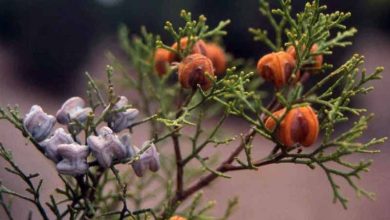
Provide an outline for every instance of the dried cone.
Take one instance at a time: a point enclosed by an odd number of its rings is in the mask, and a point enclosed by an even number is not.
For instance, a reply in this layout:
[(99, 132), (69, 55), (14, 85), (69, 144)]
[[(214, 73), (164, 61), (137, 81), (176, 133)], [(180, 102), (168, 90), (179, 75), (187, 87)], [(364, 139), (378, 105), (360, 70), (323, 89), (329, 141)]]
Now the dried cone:
[[(313, 56), (314, 62), (313, 64), (309, 66), (312, 69), (314, 69), (310, 72), (314, 72), (319, 70), (320, 69), (321, 69), (323, 62), (323, 56), (322, 54), (318, 54), (320, 55)], [(295, 60), (296, 58), (296, 51), (294, 46), (289, 46), (286, 52), (293, 56)], [(318, 45), (314, 43), (310, 50), (310, 53), (313, 54), (317, 53), (318, 51)]]
[[(206, 43), (202, 40), (198, 40), (193, 46), (191, 52), (191, 54), (197, 54), (195, 53), (206, 55)], [(187, 37), (180, 39), (180, 49), (186, 49), (186, 48), (188, 44), (188, 39)], [(170, 62), (179, 61), (179, 58), (176, 53), (170, 52), (168, 58)], [(177, 50), (178, 50), (178, 45), (176, 41), (171, 47), (172, 49)]]
[(216, 76), (217, 75), (219, 75), (225, 72), (226, 68), (226, 62), (227, 64), (226, 57), (224, 50), (221, 47), (216, 44), (212, 43), (207, 43), (206, 46), (206, 55), (212, 62), (215, 69)]
[(159, 76), (162, 76), (168, 72), (169, 58), (170, 52), (167, 50), (162, 48), (158, 48), (155, 53), (154, 60), (154, 65), (155, 69)]
[(203, 55), (199, 54), (192, 54), (183, 59), (183, 61), (179, 64), (178, 69), (179, 80), (182, 86), (182, 87), (196, 89), (198, 84), (200, 85), (203, 90), (207, 90), (211, 87), (212, 83), (210, 79), (206, 74), (206, 73), (213, 77), (214, 75), (214, 70), (213, 65), (210, 59)]
[[(286, 84), (287, 84), (291, 76), (293, 71), (296, 66), (296, 62), (294, 58), (288, 52), (280, 51), (282, 52), (271, 53), (266, 55), (259, 59), (257, 66), (257, 71), (265, 80), (270, 81), (278, 88), (280, 88)], [(299, 71), (296, 74), (297, 80), (299, 77)]]
[(169, 220), (188, 220), (185, 218), (180, 216), (174, 215), (176, 216), (172, 216)]
[[(289, 148), (296, 144), (300, 144), (306, 147), (313, 145), (317, 139), (319, 131), (319, 125), (318, 118), (316, 114), (313, 109), (309, 106), (305, 106), (303, 107), (297, 107), (290, 110), (285, 116), (277, 129), (276, 133), (279, 140), (282, 144)], [(271, 131), (275, 129), (276, 121), (272, 117), (268, 117), (265, 123), (266, 128)], [(274, 118), (281, 118), (285, 113), (286, 109), (285, 108), (280, 110), (273, 113)]]

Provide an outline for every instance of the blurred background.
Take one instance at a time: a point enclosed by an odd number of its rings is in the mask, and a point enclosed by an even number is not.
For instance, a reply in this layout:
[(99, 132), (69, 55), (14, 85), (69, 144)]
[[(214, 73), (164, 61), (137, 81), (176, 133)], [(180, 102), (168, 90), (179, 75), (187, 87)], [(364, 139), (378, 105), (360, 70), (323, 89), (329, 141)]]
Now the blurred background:
[[(220, 20), (231, 18), (232, 22), (227, 29), (229, 35), (222, 40), (227, 51), (237, 57), (256, 60), (268, 51), (264, 46), (252, 41), (252, 36), (247, 32), (248, 27), (269, 27), (268, 22), (259, 14), (257, 0), (234, 1), (230, 0), (162, 0), (158, 1), (152, 0), (58, 0), (54, 1), (42, 0), (0, 0), (0, 105), (19, 104), (25, 113), (33, 103), (44, 105), (48, 112), (53, 113), (67, 97), (74, 95), (84, 95), (84, 72), (87, 71), (98, 77), (104, 73), (104, 66), (110, 63), (105, 54), (111, 52), (119, 57), (123, 55), (119, 48), (117, 37), (117, 29), (120, 24), (126, 24), (133, 33), (137, 33), (143, 24), (149, 31), (160, 34), (165, 41), (170, 43), (163, 29), (164, 21), (169, 20), (175, 24), (179, 22), (179, 13), (181, 9), (188, 9), (196, 17), (201, 14), (205, 14), (211, 27), (216, 25)], [(371, 171), (365, 175), (361, 184), (378, 194), (375, 202), (356, 199), (352, 192), (347, 192), (351, 199), (349, 211), (344, 211), (340, 205), (332, 205), (330, 187), (323, 173), (318, 170), (314, 172), (300, 166), (266, 166), (260, 173), (244, 172), (235, 174), (232, 180), (218, 182), (218, 188), (211, 186), (211, 190), (206, 190), (209, 199), (216, 199), (218, 203), (216, 213), (221, 213), (225, 205), (223, 201), (236, 195), (240, 197), (240, 204), (232, 219), (390, 219), (390, 191), (387, 187), (390, 183), (389, 163), (390, 150), (382, 146), (383, 153), (372, 156), (375, 161)], [(321, 1), (328, 5), (329, 10), (351, 11), (353, 16), (347, 21), (348, 25), (357, 27), (359, 31), (352, 46), (346, 49), (337, 49), (333, 55), (325, 58), (327, 62), (340, 65), (354, 53), (363, 53), (367, 59), (366, 67), (370, 71), (381, 64), (390, 70), (390, 0), (357, 0), (355, 1)], [(49, 194), (59, 182), (54, 175), (55, 170), (49, 162), (42, 164), (43, 157), (32, 149), (24, 146), (24, 141), (17, 137), (18, 133), (5, 123), (0, 120), (0, 140), (13, 151), (21, 166), (33, 170), (38, 167), (42, 170), (42, 176), (47, 178), (45, 190)], [(370, 109), (376, 115), (366, 136), (390, 136), (389, 124), (390, 120), (390, 100), (387, 89), (390, 79), (386, 70), (383, 80), (374, 84), (377, 89), (368, 96), (359, 98), (353, 101)], [(13, 182), (4, 172), (0, 170), (0, 179), (6, 183)], [(29, 209), (23, 209), (16, 215), (21, 218), (26, 218)], [(14, 212), (19, 207), (31, 207), (22, 202), (15, 201)], [(297, 9), (301, 9), (305, 1), (293, 1)], [(16, 183), (13, 183), (15, 191), (24, 189)], [(266, 149), (259, 149), (260, 153)]]

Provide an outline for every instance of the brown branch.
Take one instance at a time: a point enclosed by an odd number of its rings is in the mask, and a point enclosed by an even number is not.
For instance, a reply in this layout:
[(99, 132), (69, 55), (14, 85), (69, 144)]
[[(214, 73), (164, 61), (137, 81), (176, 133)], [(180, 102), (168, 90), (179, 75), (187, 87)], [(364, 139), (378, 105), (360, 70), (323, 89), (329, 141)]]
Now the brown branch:
[(180, 146), (179, 141), (179, 134), (175, 133), (172, 136), (173, 143), (174, 147), (176, 163), (177, 168), (176, 179), (177, 184), (176, 189), (176, 196), (174, 197), (180, 198), (182, 197), (183, 191), (183, 179), (184, 171), (182, 162), (182, 158)]
[[(196, 183), (192, 186), (185, 190), (179, 196), (177, 195), (171, 200), (170, 204), (175, 205), (186, 199), (194, 193), (213, 182), (218, 176), (216, 173), (211, 173), (206, 176), (202, 178)], [(233, 163), (235, 159), (242, 151), (246, 145), (248, 143), (252, 140), (256, 133), (254, 128), (251, 128), (244, 136), (243, 140), (240, 144), (230, 155), (225, 161), (220, 164), (220, 166), (215, 170), (219, 172), (224, 172), (228, 171), (228, 167)], [(164, 216), (168, 213), (164, 213), (163, 217)]]
[[(271, 164), (276, 163), (282, 159), (287, 156), (285, 152), (286, 151), (281, 151), (283, 152), (278, 153), (275, 157), (264, 160), (260, 160), (253, 163), (252, 165), (257, 168), (258, 167), (259, 167)], [(247, 166), (242, 166), (226, 165), (225, 168), (224, 172), (232, 171), (245, 170), (250, 168)]]
[[(172, 135), (174, 144), (177, 168), (177, 190), (175, 196), (171, 199), (169, 207), (175, 209), (180, 203), (199, 190), (207, 186), (212, 182), (219, 177), (217, 173), (220, 172), (222, 173), (235, 170), (244, 169), (244, 167), (232, 165), (236, 158), (244, 149), (247, 144), (251, 142), (257, 132), (253, 126), (248, 131), (243, 137), (242, 141), (239, 146), (235, 149), (225, 161), (221, 163), (219, 167), (215, 170), (218, 172), (213, 172), (202, 178), (196, 183), (192, 186), (184, 190), (183, 187), (183, 167), (179, 144), (178, 135)], [(278, 108), (280, 104), (274, 96), (271, 102), (267, 105), (267, 109), (273, 109)], [(166, 209), (162, 215), (162, 219), (167, 218), (171, 209)], [(182, 114), (182, 110), (180, 110), (176, 116)], [(261, 118), (264, 118), (264, 114), (262, 114)], [(245, 169), (249, 169), (246, 166)]]
[[(180, 146), (179, 137), (180, 135), (178, 131), (177, 131), (172, 134), (172, 139), (174, 147), (175, 156), (176, 164), (176, 191), (175, 198), (181, 198), (183, 193), (184, 187), (184, 167)], [(197, 90), (193, 90), (190, 95), (185, 99), (187, 100), (181, 100), (178, 105), (179, 110), (176, 114), (176, 119), (180, 117), (185, 112), (184, 107), (186, 107), (191, 101)], [(178, 130), (179, 128), (180, 127), (176, 126), (175, 125), (174, 130)]]

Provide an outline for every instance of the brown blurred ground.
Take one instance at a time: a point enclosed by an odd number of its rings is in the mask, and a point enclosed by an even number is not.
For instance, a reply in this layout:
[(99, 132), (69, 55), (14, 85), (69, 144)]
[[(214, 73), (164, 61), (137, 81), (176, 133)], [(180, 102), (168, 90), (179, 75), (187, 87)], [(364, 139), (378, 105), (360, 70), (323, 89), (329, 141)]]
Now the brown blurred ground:
[[(232, 179), (218, 181), (206, 190), (205, 194), (208, 199), (218, 201), (216, 214), (221, 214), (225, 207), (227, 199), (236, 196), (240, 196), (240, 203), (231, 219), (241, 219), (245, 220), (258, 219), (289, 219), (293, 220), (312, 219), (322, 220), (337, 219), (344, 219), (363, 220), (370, 219), (383, 220), (390, 219), (390, 211), (388, 207), (390, 203), (390, 174), (389, 170), (390, 164), (388, 158), (390, 151), (384, 144), (380, 149), (384, 152), (371, 156), (375, 161), (370, 172), (364, 175), (361, 184), (366, 188), (377, 193), (377, 198), (374, 203), (365, 199), (357, 199), (350, 189), (344, 190), (350, 199), (349, 208), (346, 212), (341, 206), (332, 204), (332, 193), (328, 182), (323, 172), (318, 169), (314, 171), (300, 165), (273, 165), (265, 167), (256, 172), (250, 171), (231, 173)], [(64, 100), (53, 99), (49, 94), (39, 93), (35, 88), (22, 85), (14, 79), (13, 74), (19, 66), (14, 65), (12, 51), (8, 51), (6, 47), (0, 45), (0, 106), (18, 103), (24, 113), (34, 104), (41, 104), (47, 112), (53, 114)], [(46, 159), (30, 145), (26, 146), (24, 141), (13, 127), (0, 120), (0, 139), (7, 147), (13, 151), (16, 160), (22, 168), (31, 172), (39, 172), (45, 180), (43, 187), (44, 193), (43, 200), (48, 196), (60, 182), (52, 163)], [(377, 114), (370, 127), (369, 136), (390, 136), (389, 121), (390, 123), (390, 114), (388, 110), (390, 106), (389, 90), (390, 78), (385, 71), (383, 80), (375, 84), (376, 90), (369, 95), (358, 100), (364, 106)], [(373, 70), (376, 65), (383, 65), (389, 69), (390, 41), (378, 32), (371, 30), (361, 30), (353, 48), (348, 49), (351, 53), (358, 52), (365, 55), (367, 62), (367, 70)], [(103, 55), (111, 46), (103, 43), (95, 47), (89, 60), (80, 71), (81, 73), (87, 70), (93, 73), (102, 74), (105, 66), (108, 62)], [(13, 209), (16, 219), (26, 219), (29, 208), (34, 208), (29, 204), (15, 200)], [(17, 192), (23, 192), (24, 186), (1, 169), (0, 178), (4, 183)], [(259, 139), (255, 142), (254, 155), (263, 156), (270, 150), (270, 146)], [(245, 128), (244, 123), (239, 126), (235, 123), (231, 128), (231, 132), (238, 133), (243, 132)], [(79, 89), (68, 93), (84, 95), (83, 89), (84, 83), (80, 82)], [(142, 136), (136, 136), (135, 143), (142, 143)], [(5, 164), (0, 162), (1, 167)]]

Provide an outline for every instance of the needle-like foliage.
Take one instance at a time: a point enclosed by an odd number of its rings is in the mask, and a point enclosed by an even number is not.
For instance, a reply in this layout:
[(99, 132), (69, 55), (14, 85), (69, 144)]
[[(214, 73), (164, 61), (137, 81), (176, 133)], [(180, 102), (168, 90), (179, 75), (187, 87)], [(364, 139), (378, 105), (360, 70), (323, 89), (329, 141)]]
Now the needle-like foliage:
[[(363, 136), (373, 115), (364, 107), (352, 105), (350, 101), (373, 90), (370, 82), (381, 79), (382, 66), (369, 73), (364, 68), (364, 56), (356, 54), (338, 68), (326, 63), (316, 72), (318, 81), (307, 83), (316, 56), (330, 56), (335, 47), (345, 47), (352, 44), (349, 40), (356, 32), (356, 28), (347, 28), (343, 23), (352, 14), (340, 12), (327, 13), (327, 7), (316, 0), (307, 3), (301, 13), (292, 14), (291, 0), (281, 0), (278, 8), (272, 9), (268, 1), (260, 0), (260, 11), (269, 21), (274, 31), (272, 40), (268, 35), (269, 30), (250, 28), (255, 40), (265, 44), (273, 52), (283, 51), (292, 46), (296, 52), (296, 65), (293, 70), (292, 81), (296, 81), (274, 90), (266, 89), (258, 73), (247, 71), (254, 66), (238, 67), (230, 65), (223, 75), (217, 77), (207, 76), (213, 85), (208, 91), (199, 86), (193, 89), (183, 89), (177, 79), (177, 63), (171, 62), (167, 73), (161, 76), (156, 72), (154, 59), (157, 49), (161, 48), (177, 56), (179, 61), (193, 53), (192, 48), (199, 40), (208, 41), (228, 34), (224, 29), (231, 21), (222, 21), (212, 29), (206, 23), (206, 17), (202, 15), (195, 21), (190, 12), (183, 10), (180, 14), (184, 25), (177, 27), (166, 21), (164, 28), (172, 38), (164, 43), (160, 37), (142, 28), (139, 36), (131, 34), (125, 26), (119, 27), (119, 41), (127, 57), (128, 65), (110, 53), (112, 66), (107, 66), (107, 82), (97, 82), (87, 73), (88, 83), (87, 94), (89, 106), (92, 110), (85, 121), (72, 120), (67, 127), (75, 142), (87, 145), (87, 137), (98, 134), (97, 130), (114, 114), (122, 113), (133, 107), (140, 109), (142, 117), (127, 127), (126, 133), (137, 133), (140, 125), (148, 124), (149, 138), (143, 148), (131, 156), (115, 160), (109, 168), (102, 167), (94, 156), (87, 157), (89, 168), (87, 174), (74, 176), (58, 175), (64, 184), (57, 188), (45, 204), (39, 194), (44, 180), (35, 181), (39, 174), (26, 174), (15, 162), (10, 152), (0, 143), (0, 156), (8, 163), (7, 172), (17, 176), (28, 185), (27, 193), (19, 193), (0, 183), (0, 203), (8, 218), (12, 219), (12, 208), (8, 202), (10, 197), (23, 199), (34, 204), (44, 220), (54, 215), (56, 219), (96, 218), (139, 219), (168, 219), (176, 214), (191, 219), (229, 219), (238, 201), (237, 197), (229, 200), (224, 215), (218, 218), (211, 216), (210, 211), (215, 205), (215, 201), (202, 201), (202, 190), (216, 180), (230, 178), (229, 171), (250, 170), (254, 172), (261, 166), (284, 163), (304, 165), (312, 169), (322, 170), (330, 184), (334, 199), (347, 209), (347, 200), (339, 183), (344, 180), (357, 194), (372, 198), (374, 194), (359, 186), (358, 182), (363, 172), (367, 172), (372, 162), (369, 156), (380, 151), (375, 147), (385, 142), (386, 138)], [(312, 147), (303, 149), (301, 145), (285, 146), (278, 134), (278, 129), (289, 111), (300, 106), (312, 106), (316, 111), (319, 123), (320, 137)], [(160, 171), (139, 178), (129, 171), (130, 166), (140, 162), (143, 155), (155, 145), (160, 151)], [(12, 123), (41, 153), (46, 152), (24, 126), (22, 115), (17, 107), (0, 108), (0, 119)], [(136, 95), (129, 98), (130, 104), (116, 108), (119, 98), (114, 88), (117, 84)], [(261, 147), (252, 140), (257, 136), (265, 140), (260, 144), (269, 144), (269, 153), (260, 157), (251, 153), (253, 148)], [(234, 135), (225, 123), (230, 120), (245, 121), (246, 131)], [(268, 117), (276, 121), (276, 128), (269, 130), (264, 122)], [(272, 112), (283, 108), (287, 109), (279, 119)], [(350, 160), (350, 155), (359, 155), (362, 161)], [(187, 37), (187, 44), (183, 49), (180, 41)], [(302, 79), (297, 81), (299, 70), (304, 73)], [(221, 154), (219, 149), (223, 147), (229, 154)], [(319, 46), (314, 53), (310, 49), (315, 45)], [(231, 59), (229, 63), (243, 63)], [(169, 46), (176, 43), (176, 48)]]

